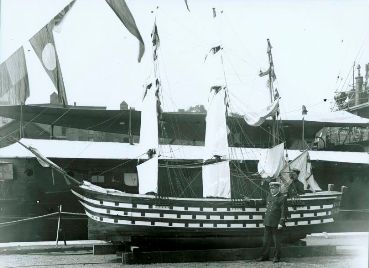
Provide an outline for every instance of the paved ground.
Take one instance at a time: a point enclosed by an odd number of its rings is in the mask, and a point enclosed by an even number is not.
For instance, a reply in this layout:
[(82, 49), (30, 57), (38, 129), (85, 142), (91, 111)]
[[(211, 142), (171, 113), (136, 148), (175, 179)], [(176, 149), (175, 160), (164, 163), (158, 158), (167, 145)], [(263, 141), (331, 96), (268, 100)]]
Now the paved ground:
[[(204, 267), (214, 267), (219, 268), (224, 267), (228, 268), (239, 267), (253, 267), (257, 268), (266, 267), (328, 267), (337, 268), (350, 267), (355, 268), (368, 267), (368, 233), (350, 234), (328, 234), (326, 237), (324, 234), (311, 236), (306, 239), (309, 245), (337, 245), (337, 256), (300, 258), (290, 258), (278, 264), (274, 264), (270, 262), (257, 263), (252, 261), (213, 262), (203, 263), (154, 264), (148, 265), (131, 265), (128, 267), (148, 267), (152, 268), (181, 267), (191, 268)], [(0, 267), (96, 267), (123, 267), (120, 263), (120, 259), (115, 255), (96, 256), (92, 255), (91, 250), (85, 250), (73, 250), (62, 252), (49, 252), (29, 253), (23, 252), (20, 254), (0, 255)], [(35, 248), (35, 244), (26, 246)], [(1, 244), (0, 248), (4, 248), (5, 244)], [(23, 247), (18, 243), (17, 248)], [(75, 241), (74, 245), (79, 245)], [(85, 241), (84, 245), (89, 244)]]

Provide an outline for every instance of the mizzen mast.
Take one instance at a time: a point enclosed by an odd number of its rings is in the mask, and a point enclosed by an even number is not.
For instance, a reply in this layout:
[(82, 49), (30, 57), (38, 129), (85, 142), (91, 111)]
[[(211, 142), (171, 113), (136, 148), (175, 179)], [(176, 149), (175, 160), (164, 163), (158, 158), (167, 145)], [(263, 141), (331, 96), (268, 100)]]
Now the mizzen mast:
[[(276, 75), (275, 75), (273, 59), (272, 52), (272, 47), (269, 39), (267, 39), (267, 51), (269, 63), (269, 67), (267, 71), (263, 72), (260, 70), (259, 76), (261, 77), (267, 75), (268, 75), (268, 86), (270, 93), (270, 98), (272, 104), (277, 98), (278, 100), (279, 96), (277, 89), (274, 88), (274, 82), (276, 79)], [(273, 118), (272, 131), (272, 146), (274, 146), (278, 144), (279, 136), (276, 115), (273, 115), (272, 118)]]

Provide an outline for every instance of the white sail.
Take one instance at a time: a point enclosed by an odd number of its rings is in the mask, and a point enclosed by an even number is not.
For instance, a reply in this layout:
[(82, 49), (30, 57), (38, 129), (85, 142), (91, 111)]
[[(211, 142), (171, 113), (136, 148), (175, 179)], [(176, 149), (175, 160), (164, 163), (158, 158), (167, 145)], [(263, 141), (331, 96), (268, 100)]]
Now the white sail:
[(206, 157), (209, 159), (216, 155), (224, 157), (228, 156), (228, 142), (227, 133), (226, 116), (225, 93), (225, 89), (223, 88), (218, 91), (212, 89), (209, 99), (209, 104), (207, 108), (206, 123), (205, 143)]
[(141, 113), (140, 137), (139, 145), (145, 153), (150, 149), (158, 149), (158, 130), (157, 107), (157, 99), (156, 92), (157, 90), (155, 86), (150, 86), (152, 87), (146, 89), (146, 93), (143, 100), (143, 107)]
[(229, 198), (231, 197), (230, 182), (230, 172), (229, 161), (219, 162), (214, 164), (204, 165), (202, 169), (203, 187), (203, 197), (220, 197)]
[(145, 194), (150, 192), (154, 192), (157, 193), (158, 177), (158, 158), (159, 157), (155, 156), (154, 157), (137, 166), (138, 175), (139, 179), (139, 194)]
[(311, 190), (313, 192), (320, 191), (322, 190), (314, 178), (313, 174), (311, 174), (311, 175), (307, 180), (308, 186), (308, 190)]
[(311, 164), (309, 160), (309, 154), (307, 150), (293, 160), (287, 165), (285, 166), (281, 172), (282, 177), (281, 179), (282, 187), (281, 192), (287, 192), (289, 186), (292, 181), (289, 174), (291, 170), (296, 169), (300, 171), (298, 178), (298, 180), (302, 182), (305, 190), (310, 190), (314, 192), (316, 191), (320, 191), (321, 189), (315, 180), (312, 173), (311, 168)]
[(271, 116), (275, 115), (278, 110), (279, 104), (279, 99), (276, 99), (275, 101), (266, 107), (261, 110), (257, 112), (249, 111), (244, 113), (244, 119), (248, 125), (253, 126), (259, 126), (270, 116)]
[(282, 143), (270, 149), (266, 149), (266, 150), (262, 152), (261, 157), (258, 163), (258, 172), (261, 176), (263, 178), (276, 178), (279, 174), (283, 168), (285, 163), (284, 154), (284, 143)]

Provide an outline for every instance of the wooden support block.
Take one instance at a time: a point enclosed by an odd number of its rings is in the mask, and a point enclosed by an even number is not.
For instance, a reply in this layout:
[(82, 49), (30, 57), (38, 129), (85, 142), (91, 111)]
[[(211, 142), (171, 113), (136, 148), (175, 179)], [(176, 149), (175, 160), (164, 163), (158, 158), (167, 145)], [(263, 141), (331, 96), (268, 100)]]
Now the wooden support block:
[(124, 247), (123, 245), (105, 244), (96, 244), (98, 245), (93, 245), (93, 255), (101, 255), (112, 254), (116, 254), (117, 251), (121, 251), (122, 252)]
[[(122, 253), (122, 264), (138, 264), (161, 263), (197, 262), (222, 261), (251, 260), (260, 256), (261, 248), (238, 248), (236, 249), (220, 249), (198, 250), (167, 251), (136, 252), (126, 252)], [(336, 254), (336, 246), (290, 246), (282, 248), (282, 257), (285, 258), (292, 257), (327, 256)], [(270, 253), (272, 258), (274, 250), (272, 249)]]

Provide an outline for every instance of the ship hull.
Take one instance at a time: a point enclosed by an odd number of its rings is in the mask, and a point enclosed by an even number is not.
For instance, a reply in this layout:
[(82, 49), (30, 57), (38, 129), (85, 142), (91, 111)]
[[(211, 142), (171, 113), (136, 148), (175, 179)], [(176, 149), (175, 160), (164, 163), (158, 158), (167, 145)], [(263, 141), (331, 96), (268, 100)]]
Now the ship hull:
[[(217, 199), (200, 198), (196, 199), (182, 198), (160, 198), (153, 196), (119, 193), (104, 193), (77, 187), (72, 190), (82, 204), (89, 219), (89, 226), (88, 230), (90, 239), (100, 239), (110, 241), (129, 241), (136, 244), (158, 243), (162, 245), (171, 242), (186, 244), (192, 241), (207, 241), (207, 247), (210, 241), (240, 244), (247, 246), (256, 246), (261, 244), (263, 232), (263, 220), (265, 212), (265, 207), (261, 199), (243, 200)], [(289, 216), (282, 234), (282, 240), (290, 242), (295, 241), (304, 237), (309, 233), (326, 231), (334, 221), (335, 216), (337, 215), (341, 197), (341, 193), (328, 191), (319, 193), (302, 195), (298, 200), (289, 200)]]

